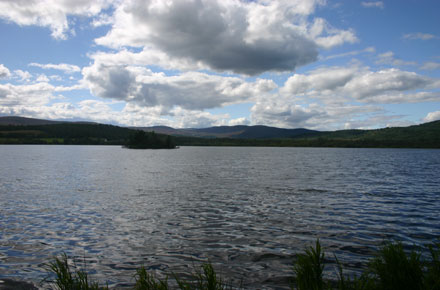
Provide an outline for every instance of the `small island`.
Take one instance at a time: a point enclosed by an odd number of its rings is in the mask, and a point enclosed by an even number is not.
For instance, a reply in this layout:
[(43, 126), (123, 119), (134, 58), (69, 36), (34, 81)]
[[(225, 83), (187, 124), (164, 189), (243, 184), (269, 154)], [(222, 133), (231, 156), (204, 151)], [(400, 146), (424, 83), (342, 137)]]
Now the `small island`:
[(168, 135), (158, 134), (154, 132), (147, 132), (138, 130), (130, 136), (127, 143), (124, 147), (131, 149), (175, 149), (177, 148), (174, 141), (172, 137)]

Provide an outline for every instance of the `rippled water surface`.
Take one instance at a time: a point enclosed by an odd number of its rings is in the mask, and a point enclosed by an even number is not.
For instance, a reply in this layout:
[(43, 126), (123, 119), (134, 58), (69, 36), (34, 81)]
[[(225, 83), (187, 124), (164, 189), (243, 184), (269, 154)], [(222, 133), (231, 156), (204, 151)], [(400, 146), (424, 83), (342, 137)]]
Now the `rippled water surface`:
[(46, 276), (44, 265), (54, 255), (64, 252), (71, 256), (86, 260), (87, 266), (96, 278), (118, 288), (132, 285), (134, 269), (142, 265), (158, 274), (188, 272), (208, 258), (221, 273), (238, 280), (242, 278), (245, 288), (286, 288), (294, 256), (319, 237), (331, 258), (334, 252), (345, 265), (354, 271), (364, 266), (366, 261), (383, 240), (400, 240), (409, 245), (423, 245), (440, 236), (440, 150), (368, 149), (192, 147), (184, 147), (177, 150), (131, 150), (118, 147), (84, 146), (0, 146), (0, 276), (37, 282)]

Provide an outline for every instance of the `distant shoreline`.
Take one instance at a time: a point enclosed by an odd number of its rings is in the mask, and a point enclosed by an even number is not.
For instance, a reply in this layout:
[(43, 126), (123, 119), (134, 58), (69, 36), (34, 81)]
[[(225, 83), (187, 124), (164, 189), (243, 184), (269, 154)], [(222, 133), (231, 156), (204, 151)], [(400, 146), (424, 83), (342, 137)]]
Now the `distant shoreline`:
[[(371, 130), (344, 130), (323, 132), (304, 129), (286, 129), (263, 126), (234, 126), (214, 127), (202, 129), (174, 129), (177, 133), (172, 135), (167, 131), (162, 131), (160, 126), (157, 132), (149, 128), (129, 128), (103, 124), (89, 123), (56, 123), (33, 125), (19, 124), (21, 125), (0, 123), (0, 144), (81, 145), (115, 145), (144, 148), (172, 148), (176, 146), (228, 146), (251, 147), (315, 147), (320, 148), (324, 147), (335, 148), (429, 148), (436, 149), (440, 148), (440, 120), (413, 126), (377, 129)], [(180, 135), (185, 131), (190, 135)]]

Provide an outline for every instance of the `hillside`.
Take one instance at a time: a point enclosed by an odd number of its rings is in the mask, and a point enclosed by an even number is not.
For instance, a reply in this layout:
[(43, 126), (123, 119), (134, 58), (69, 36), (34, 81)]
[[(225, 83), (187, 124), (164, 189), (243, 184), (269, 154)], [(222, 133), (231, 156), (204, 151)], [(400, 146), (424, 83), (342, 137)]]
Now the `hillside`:
[(428, 123), (406, 127), (387, 128), (372, 130), (342, 130), (330, 132), (325, 132), (311, 131), (295, 136), (272, 138), (268, 139), (250, 138), (196, 138), (188, 136), (176, 136), (176, 143), (183, 146), (187, 145), (198, 146), (268, 146), (291, 147), (340, 147), (363, 148), (440, 148), (440, 120)]
[(7, 116), (5, 117), (0, 117), (0, 125), (6, 126), (9, 125), (21, 126), (34, 125), (44, 125), (61, 123), (62, 122), (39, 119), (21, 117), (13, 116)]
[(128, 128), (102, 124), (79, 122), (62, 122), (16, 117), (0, 117), (0, 144), (89, 144), (112, 145), (125, 145), (137, 130), (154, 131), (158, 140), (166, 141), (166, 135), (174, 135), (174, 140), (167, 140), (168, 144), (175, 144), (179, 146), (269, 146), (292, 147), (362, 147), (373, 148), (377, 147), (388, 148), (440, 148), (440, 121), (405, 127), (387, 128), (371, 130), (343, 130), (328, 132), (323, 132), (305, 129), (286, 129), (263, 126), (223, 126), (198, 129), (194, 128), (186, 129), (176, 129), (163, 126), (139, 128)]
[[(162, 148), (174, 148), (174, 139), (167, 135), (151, 133), (127, 128), (110, 125), (81, 122), (39, 122), (44, 120), (35, 121), (35, 119), (27, 120), (13, 119), (15, 125), (0, 125), (0, 144), (56, 144), (95, 145), (123, 145), (132, 148), (146, 149), (151, 148), (157, 149)], [(38, 124), (42, 125), (23, 125), (27, 123)], [(141, 138), (138, 137), (141, 132)]]
[(283, 138), (291, 138), (300, 136), (311, 135), (320, 132), (301, 128), (299, 129), (288, 129), (264, 126), (260, 125), (254, 126), (249, 126), (239, 125), (237, 126), (223, 126), (204, 128), (195, 128), (175, 129), (170, 127), (160, 126), (136, 128), (149, 132), (155, 131), (156, 133), (169, 134), (175, 136), (182, 136), (206, 138), (227, 138), (250, 139), (260, 139)]

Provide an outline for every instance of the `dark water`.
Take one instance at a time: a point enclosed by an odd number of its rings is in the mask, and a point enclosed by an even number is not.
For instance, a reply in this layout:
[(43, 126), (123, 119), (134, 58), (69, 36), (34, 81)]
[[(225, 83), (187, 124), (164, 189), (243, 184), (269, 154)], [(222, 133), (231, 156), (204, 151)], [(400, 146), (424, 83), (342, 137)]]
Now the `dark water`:
[[(86, 262), (94, 277), (116, 288), (132, 285), (134, 270), (143, 264), (157, 274), (189, 272), (208, 258), (220, 272), (243, 282), (246, 288), (286, 288), (295, 255), (319, 237), (330, 258), (335, 254), (350, 269), (355, 271), (362, 267), (382, 241), (390, 239), (403, 241), (408, 247), (430, 243), (440, 236), (440, 150), (290, 148), (234, 148), (186, 147), (175, 150), (130, 150), (117, 147), (83, 146), (0, 146), (0, 278), (16, 278), (37, 282), (46, 276), (44, 265), (54, 255), (64, 252)], [(328, 276), (334, 270), (330, 266)]]

